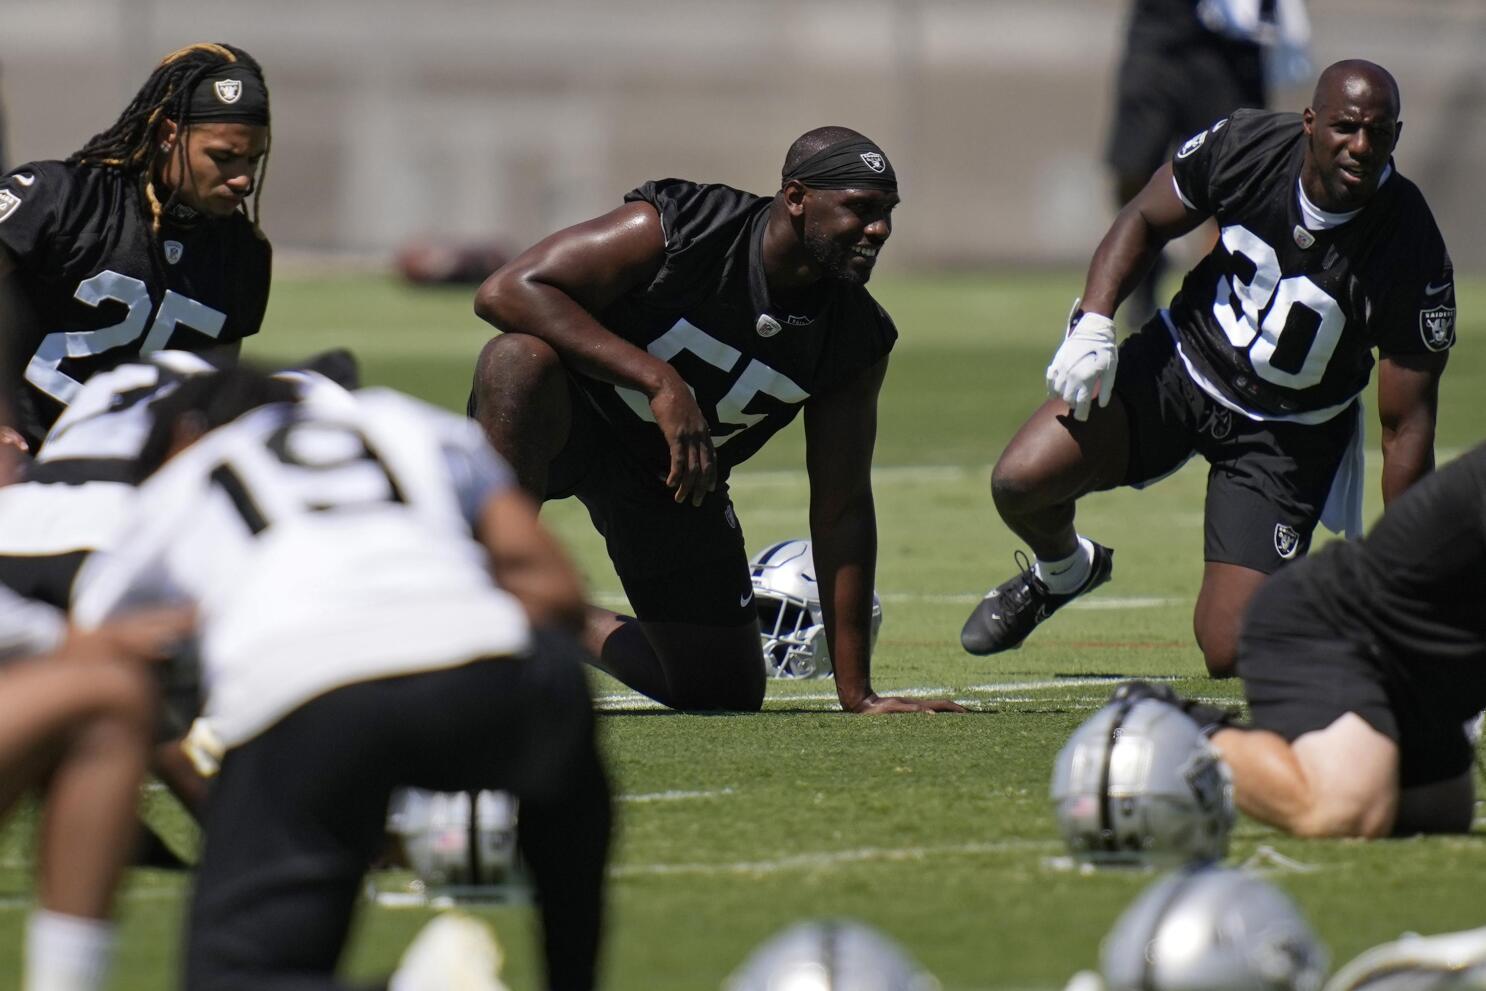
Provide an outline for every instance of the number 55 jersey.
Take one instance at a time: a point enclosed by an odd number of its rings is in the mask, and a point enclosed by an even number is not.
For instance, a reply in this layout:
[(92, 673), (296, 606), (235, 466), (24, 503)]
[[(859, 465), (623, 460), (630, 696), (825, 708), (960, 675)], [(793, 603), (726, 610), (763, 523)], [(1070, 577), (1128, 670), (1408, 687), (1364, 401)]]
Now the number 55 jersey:
[(15, 396), (19, 428), (35, 444), (92, 374), (136, 355), (166, 349), (202, 351), (249, 336), (259, 330), (269, 294), (271, 248), (241, 212), (216, 221), (180, 206), (164, 215), (158, 236), (151, 232), (152, 218), (136, 178), (115, 169), (44, 161), (21, 166), (0, 180), (0, 245), (13, 256), (16, 269), (9, 281), (19, 292), (22, 312), (18, 327), (5, 329), (7, 356), (24, 382)]
[[(829, 277), (820, 281), (800, 313), (778, 309), (770, 299), (760, 253), (772, 199), (721, 186), (668, 179), (647, 183), (626, 196), (626, 202), (645, 201), (657, 209), (665, 235), (665, 260), (650, 283), (625, 295), (598, 315), (605, 328), (674, 366), (691, 389), (710, 425), (721, 476), (756, 452), (770, 436), (789, 423), (807, 399), (853, 380), (888, 354), (897, 338), (893, 322), (862, 285)], [(643, 393), (576, 375), (578, 386), (622, 438), (626, 449), (655, 474), (664, 477), (669, 464), (669, 452)]]
[(1346, 409), (1369, 381), (1375, 347), (1384, 354), (1401, 355), (1443, 351), (1453, 346), (1456, 311), (1452, 267), (1443, 239), (1420, 190), (1390, 165), (1374, 197), (1358, 210), (1343, 214), (1326, 213), (1309, 203), (1299, 185), (1306, 139), (1299, 114), (1240, 110), (1185, 142), (1172, 161), (1176, 191), (1189, 208), (1214, 216), (1221, 232), (1217, 245), (1186, 277), (1169, 310), (1182, 358), (1195, 381), (1216, 400), (1255, 419), (1323, 423)]

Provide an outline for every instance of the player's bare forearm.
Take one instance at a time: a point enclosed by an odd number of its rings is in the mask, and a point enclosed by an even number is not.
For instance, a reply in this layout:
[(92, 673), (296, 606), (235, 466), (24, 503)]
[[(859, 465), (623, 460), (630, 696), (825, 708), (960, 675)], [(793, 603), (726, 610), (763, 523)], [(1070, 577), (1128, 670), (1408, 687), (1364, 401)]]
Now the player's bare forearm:
[(512, 488), (491, 497), (482, 509), (478, 535), (490, 556), (492, 571), (498, 584), (519, 601), (532, 623), (538, 626), (558, 626), (577, 632), (583, 628), (587, 613), (582, 579), (557, 541), (539, 521), (535, 504), (523, 491)]
[(489, 277), (476, 293), (474, 306), (477, 315), (502, 331), (530, 335), (545, 341), (573, 368), (586, 376), (637, 390), (652, 399), (679, 378), (669, 365), (608, 330), (594, 315), (637, 286), (651, 280), (664, 258), (665, 243), (658, 216), (647, 204), (631, 204), (603, 216), (552, 235), (526, 251)]
[(1122, 208), (1095, 252), (1087, 275), (1081, 304), (1084, 311), (1112, 316), (1119, 305), (1142, 280), (1168, 241), (1193, 229), (1205, 219), (1203, 215), (1189, 210), (1177, 195), (1169, 162), (1156, 172), (1138, 195)]
[(1382, 492), (1385, 506), (1433, 469), (1438, 402), (1438, 384), (1448, 358), (1448, 351), (1435, 354), (1384, 356), (1378, 365), (1378, 403), (1383, 461)]
[(811, 537), (816, 577), (820, 587), (823, 616), (840, 703), (845, 711), (854, 711), (873, 695), (870, 674), (872, 602), (876, 555), (876, 517), (870, 489), (848, 506), (824, 507), (812, 500)]

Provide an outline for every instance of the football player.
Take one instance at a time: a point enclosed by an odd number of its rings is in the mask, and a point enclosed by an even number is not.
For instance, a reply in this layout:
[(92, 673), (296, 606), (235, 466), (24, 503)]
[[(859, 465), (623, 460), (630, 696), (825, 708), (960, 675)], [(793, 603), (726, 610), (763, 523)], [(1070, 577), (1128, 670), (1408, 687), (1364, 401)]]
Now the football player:
[[(996, 463), (992, 485), (996, 506), (1006, 524), (1033, 548), (1037, 561), (987, 594), (963, 627), (961, 642), (970, 653), (987, 654), (1014, 648), (1057, 608), (1110, 579), (1113, 553), (1074, 530), (1075, 502), (1092, 491), (1153, 484), (1199, 452), (1210, 464), (1205, 514), (1205, 569), (1193, 619), (1196, 638), (1212, 676), (1231, 676), (1243, 609), (1266, 577), (1307, 552), (1317, 520), (1353, 536), (1361, 531), (1362, 393), (1377, 363), (1385, 504), (1432, 469), (1438, 383), (1454, 340), (1455, 303), (1452, 266), (1439, 230), (1419, 189), (1398, 172), (1391, 158), (1401, 130), (1399, 89), (1389, 72), (1370, 62), (1349, 59), (1325, 69), (1303, 114), (1239, 110), (1188, 140), (1117, 218), (1094, 254), (1080, 304), (1046, 374), (1050, 398), (1021, 428)], [(1222, 230), (1216, 247), (1190, 272), (1169, 306), (1117, 347), (1112, 315), (1163, 245), (1211, 216)]]
[[(556, 630), (582, 623), (581, 580), (475, 425), (385, 390), (359, 394), (353, 403), (292, 403), (293, 387), (242, 369), (190, 378), (152, 406), (154, 421), (139, 461), (146, 472), (163, 463), (140, 488), (134, 516), (112, 548), (90, 556), (77, 580), (73, 617), (86, 627), (131, 602), (185, 602), (196, 608), (207, 701), (190, 745), (197, 761), (218, 766), (204, 817), (204, 844), (190, 916), (184, 985), (194, 989), (340, 987), (333, 978), (364, 872), (382, 846), (390, 793), (404, 785), (442, 791), (503, 789), (521, 801), (519, 836), (541, 906), (549, 987), (571, 991), (593, 988), (610, 811), (578, 646)], [(462, 987), (459, 982), (402, 974), (390, 986), (401, 989)]]
[(660, 703), (679, 709), (756, 711), (766, 690), (758, 624), (743, 534), (728, 492), (727, 475), (804, 409), (812, 544), (840, 706), (849, 712), (958, 711), (954, 703), (879, 697), (869, 673), (876, 528), (870, 473), (877, 402), (897, 328), (864, 287), (891, 232), (898, 196), (894, 169), (878, 144), (844, 127), (822, 127), (801, 136), (787, 152), (779, 191), (771, 197), (676, 179), (651, 181), (628, 193), (623, 207), (548, 237), (490, 276), (476, 296), (477, 313), (505, 333), (487, 344), (478, 360), (469, 407), (529, 492), (541, 500), (577, 495), (602, 535), (636, 616), (591, 610), (584, 638), (599, 667)]
[(10, 283), (17, 300), (3, 330), (8, 372), (7, 389), (14, 391), (18, 429), (34, 446), (91, 374), (130, 356), (165, 348), (237, 354), (241, 339), (258, 331), (268, 297), (271, 251), (249, 201), (262, 179), (269, 148), (269, 99), (261, 68), (246, 52), (228, 45), (196, 44), (166, 56), (114, 124), (65, 161), (27, 162), (0, 179), (0, 298)]
[(1208, 728), (1213, 743), (1232, 771), (1236, 802), (1247, 814), (1301, 836), (1377, 836), (1423, 832), (1467, 832), (1472, 827), (1474, 745), (1465, 727), (1486, 705), (1486, 612), (1481, 609), (1481, 591), (1486, 585), (1486, 447), (1481, 445), (1417, 483), (1391, 505), (1365, 539), (1330, 543), (1314, 556), (1280, 572), (1256, 594), (1244, 623), (1237, 666), (1251, 710), (1251, 725), (1241, 728), (1219, 711), (1170, 697), (1168, 686), (1139, 686), (1136, 691), (1178, 702)]

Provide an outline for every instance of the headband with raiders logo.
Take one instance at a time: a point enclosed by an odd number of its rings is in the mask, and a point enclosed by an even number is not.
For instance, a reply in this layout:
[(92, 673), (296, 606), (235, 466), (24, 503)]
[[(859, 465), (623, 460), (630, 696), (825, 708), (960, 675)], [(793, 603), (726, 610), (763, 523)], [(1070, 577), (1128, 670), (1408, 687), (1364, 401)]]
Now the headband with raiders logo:
[(223, 122), (265, 126), (269, 125), (269, 105), (267, 88), (261, 76), (243, 63), (223, 65), (207, 74), (197, 83), (191, 97), (189, 119), (194, 122)]
[(811, 188), (824, 189), (869, 189), (895, 192), (897, 188), (895, 171), (883, 152), (873, 141), (863, 138), (846, 141), (830, 146), (810, 156), (782, 176), (782, 182), (797, 181)]

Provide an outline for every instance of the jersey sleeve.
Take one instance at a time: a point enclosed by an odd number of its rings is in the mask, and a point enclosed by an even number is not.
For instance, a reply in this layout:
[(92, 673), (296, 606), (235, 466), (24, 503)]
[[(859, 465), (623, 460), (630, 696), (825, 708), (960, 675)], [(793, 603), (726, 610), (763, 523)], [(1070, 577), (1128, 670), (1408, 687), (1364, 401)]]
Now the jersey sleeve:
[(731, 242), (764, 199), (720, 184), (699, 184), (676, 178), (650, 181), (625, 195), (625, 202), (647, 202), (659, 213), (665, 240), (665, 258), (648, 291), (664, 290), (667, 294), (682, 298), (689, 287), (706, 283), (725, 253), (714, 248), (715, 244)]
[(1438, 230), (1431, 230), (1422, 239), (1419, 248), (1410, 254), (1415, 263), (1407, 276), (1397, 279), (1373, 316), (1379, 350), (1385, 354), (1417, 354), (1447, 351), (1455, 344), (1456, 304), (1453, 265)]
[(20, 268), (25, 268), (46, 246), (60, 228), (60, 223), (71, 186), (70, 173), (56, 163), (30, 163), (15, 169), (0, 179), (0, 242), (17, 260)]
[(1187, 139), (1177, 150), (1172, 160), (1173, 181), (1178, 196), (1189, 209), (1208, 216), (1217, 213), (1225, 191), (1222, 186), (1226, 172), (1226, 134), (1230, 119), (1224, 118)]
[(507, 463), (490, 446), (479, 427), (472, 420), (459, 423), (448, 422), (440, 432), (441, 453), (455, 491), (462, 514), (471, 527), (477, 526), (481, 512), (488, 500), (508, 490), (515, 484), (514, 475)]

